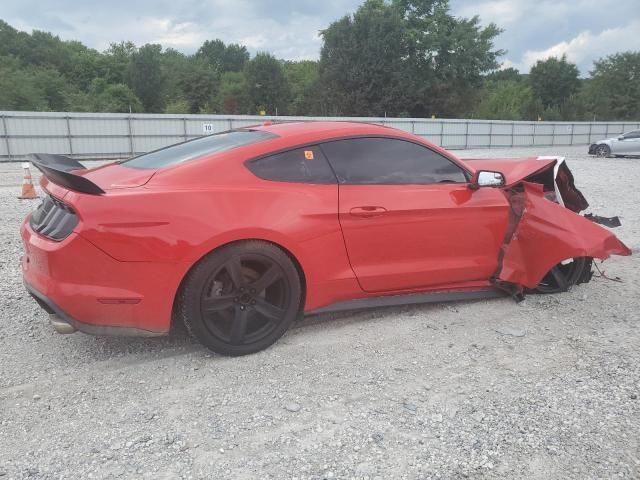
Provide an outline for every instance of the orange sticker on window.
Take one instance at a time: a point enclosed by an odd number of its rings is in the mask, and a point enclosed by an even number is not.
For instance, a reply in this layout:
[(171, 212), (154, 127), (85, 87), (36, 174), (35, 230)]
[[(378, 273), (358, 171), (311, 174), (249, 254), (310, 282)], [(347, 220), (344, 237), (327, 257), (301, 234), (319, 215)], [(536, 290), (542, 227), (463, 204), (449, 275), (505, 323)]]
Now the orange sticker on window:
[(304, 151), (305, 159), (308, 160), (312, 160), (314, 159), (314, 155), (313, 151), (307, 150)]

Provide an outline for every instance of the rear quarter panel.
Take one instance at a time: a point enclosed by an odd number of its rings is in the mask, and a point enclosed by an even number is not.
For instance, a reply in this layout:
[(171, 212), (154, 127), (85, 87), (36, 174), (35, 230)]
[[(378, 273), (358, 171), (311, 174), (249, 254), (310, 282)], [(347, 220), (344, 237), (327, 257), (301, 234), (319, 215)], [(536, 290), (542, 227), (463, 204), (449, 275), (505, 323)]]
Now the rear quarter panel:
[[(334, 298), (332, 291), (341, 289), (345, 282), (351, 287), (356, 283), (348, 261), (338, 219), (338, 185), (311, 185), (264, 181), (247, 172), (228, 172), (228, 175), (238, 177), (231, 181), (222, 174), (217, 179), (220, 184), (204, 185), (198, 179), (191, 184), (185, 180), (182, 185), (172, 185), (160, 175), (160, 184), (149, 184), (143, 188), (109, 192), (106, 196), (92, 196), (69, 193), (66, 201), (76, 206), (80, 219), (78, 233), (116, 260), (128, 262), (170, 262), (184, 265), (184, 274), (200, 259), (218, 247), (238, 240), (259, 239), (276, 243), (291, 253), (301, 265), (308, 287), (307, 308), (312, 309)], [(175, 280), (175, 290), (179, 287), (182, 277)]]

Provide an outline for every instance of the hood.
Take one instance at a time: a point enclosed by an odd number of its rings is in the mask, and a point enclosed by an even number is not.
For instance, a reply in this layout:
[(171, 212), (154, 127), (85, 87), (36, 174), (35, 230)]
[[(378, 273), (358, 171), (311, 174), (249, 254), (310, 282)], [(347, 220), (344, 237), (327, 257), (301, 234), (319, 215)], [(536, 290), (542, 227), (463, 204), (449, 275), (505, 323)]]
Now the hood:
[(619, 140), (618, 139), (618, 137), (612, 137), (605, 139), (596, 141), (595, 144), (604, 144)]
[(556, 164), (559, 158), (553, 157), (533, 157), (522, 159), (464, 159), (465, 164), (473, 169), (474, 173), (481, 170), (501, 172), (505, 177), (505, 186), (509, 187), (521, 181), (546, 169), (551, 168)]
[(118, 189), (139, 187), (145, 185), (153, 176), (157, 170), (153, 169), (136, 169), (125, 167), (116, 162), (100, 166), (92, 169), (80, 170), (74, 170), (73, 173), (78, 176), (81, 176), (91, 181), (105, 191)]

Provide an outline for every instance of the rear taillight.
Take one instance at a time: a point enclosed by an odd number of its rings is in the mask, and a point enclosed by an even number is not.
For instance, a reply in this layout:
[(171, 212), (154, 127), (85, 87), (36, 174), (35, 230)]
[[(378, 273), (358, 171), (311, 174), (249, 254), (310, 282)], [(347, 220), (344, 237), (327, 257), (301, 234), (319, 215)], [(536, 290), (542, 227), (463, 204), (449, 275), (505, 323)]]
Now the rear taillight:
[(32, 229), (41, 235), (56, 241), (60, 241), (69, 236), (78, 223), (78, 218), (74, 210), (69, 206), (51, 196), (47, 196), (36, 210), (32, 214), (30, 220), (30, 225)]

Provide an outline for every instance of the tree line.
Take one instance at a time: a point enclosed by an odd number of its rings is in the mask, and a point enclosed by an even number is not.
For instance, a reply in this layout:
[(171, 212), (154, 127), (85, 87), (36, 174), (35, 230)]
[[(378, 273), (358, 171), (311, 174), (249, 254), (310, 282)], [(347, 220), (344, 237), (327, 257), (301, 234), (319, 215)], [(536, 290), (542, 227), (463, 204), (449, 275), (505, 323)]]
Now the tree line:
[(640, 112), (640, 52), (622, 52), (597, 60), (586, 78), (581, 77), (578, 67), (563, 57), (538, 61), (526, 74), (512, 68), (500, 69), (500, 60), (506, 52), (497, 49), (493, 43), (502, 30), (494, 24), (482, 26), (478, 17), (462, 18), (451, 16), (448, 0), (367, 0), (353, 13), (335, 21), (321, 32), (322, 44), (319, 60), (290, 61), (278, 59), (266, 51), (251, 56), (246, 46), (207, 39), (194, 54), (189, 55), (154, 43), (138, 47), (130, 42), (113, 43), (104, 53), (87, 47), (78, 41), (64, 41), (47, 31), (20, 32), (0, 19), (0, 110), (107, 112), (189, 113), (358, 116), (473, 118), (516, 120), (639, 120)]

